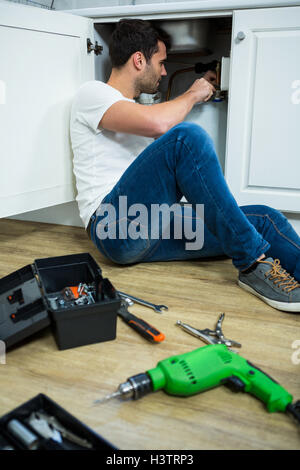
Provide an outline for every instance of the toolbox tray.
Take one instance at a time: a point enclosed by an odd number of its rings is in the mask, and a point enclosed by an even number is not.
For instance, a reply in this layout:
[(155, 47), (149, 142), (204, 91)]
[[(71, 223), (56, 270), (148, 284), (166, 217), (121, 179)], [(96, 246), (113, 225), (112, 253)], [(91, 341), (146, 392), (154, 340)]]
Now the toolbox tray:
[(104, 295), (92, 304), (72, 306), (71, 308), (52, 309), (49, 299), (52, 295), (60, 291), (67, 286), (75, 286), (81, 283), (93, 283), (97, 284), (103, 279), (101, 269), (89, 253), (76, 254), (49, 258), (37, 259), (32, 265), (28, 265), (1, 279), (0, 280), (0, 340), (4, 341), (7, 349), (50, 325), (52, 326), (58, 349), (66, 349), (99, 342), (116, 339), (116, 332), (117, 312), (120, 306), (121, 301), (119, 297), (112, 298)]
[[(36, 396), (0, 418), (0, 441), (2, 437), (17, 450), (26, 450), (26, 447), (11, 434), (7, 428), (8, 422), (13, 419), (16, 419), (29, 428), (31, 427), (24, 421), (34, 411), (43, 411), (58, 419), (60, 423), (73, 433), (80, 437), (88, 440), (92, 445), (92, 450), (118, 449), (109, 442), (84, 424), (47, 396), (43, 394), (38, 394)], [(63, 442), (67, 450), (90, 450), (64, 439)], [(39, 434), (33, 428), (32, 433)]]

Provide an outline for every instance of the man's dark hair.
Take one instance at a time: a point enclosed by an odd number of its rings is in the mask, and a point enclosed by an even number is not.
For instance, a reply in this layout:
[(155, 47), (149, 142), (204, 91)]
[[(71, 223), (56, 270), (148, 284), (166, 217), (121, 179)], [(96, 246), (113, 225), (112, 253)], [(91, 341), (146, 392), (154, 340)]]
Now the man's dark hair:
[(138, 19), (121, 19), (117, 24), (115, 29), (112, 34), (109, 44), (109, 53), (113, 67), (118, 68), (124, 65), (133, 54), (138, 51), (143, 53), (148, 63), (154, 53), (158, 51), (158, 40), (159, 40), (165, 43), (167, 50), (169, 49), (171, 44), (170, 37), (167, 33), (158, 27), (154, 27), (150, 22)]

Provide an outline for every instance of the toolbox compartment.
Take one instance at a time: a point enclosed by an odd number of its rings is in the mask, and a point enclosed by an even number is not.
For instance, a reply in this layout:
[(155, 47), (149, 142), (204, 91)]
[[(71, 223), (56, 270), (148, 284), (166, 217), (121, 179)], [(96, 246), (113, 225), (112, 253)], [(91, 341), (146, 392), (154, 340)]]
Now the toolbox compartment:
[(0, 280), (0, 340), (3, 340), (8, 348), (37, 332), (51, 325), (59, 350), (116, 339), (117, 312), (121, 302), (118, 296), (114, 298), (103, 293), (99, 298), (94, 294), (94, 303), (83, 305), (64, 306), (64, 308), (53, 308), (51, 298), (62, 291), (66, 286), (77, 286), (81, 283), (98, 286), (103, 280), (101, 269), (89, 253), (76, 254), (35, 260), (34, 264), (26, 266)]
[(0, 339), (4, 341), (7, 348), (17, 343), (50, 325), (50, 320), (46, 306), (43, 301), (40, 290), (38, 285), (31, 265), (28, 265), (1, 279), (0, 280)]
[[(33, 411), (42, 411), (54, 417), (66, 428), (78, 436), (85, 439), (90, 442), (92, 446), (91, 450), (98, 450), (117, 449), (111, 444), (68, 412), (47, 396), (43, 394), (39, 394), (0, 418), (0, 445), (5, 446), (3, 439), (16, 450), (27, 450), (23, 443), (16, 439), (16, 437), (11, 434), (7, 428), (8, 422), (13, 419), (16, 419), (28, 428), (36, 435), (37, 431), (31, 428), (29, 424), (26, 423), (26, 420)], [(64, 450), (89, 450), (67, 440), (63, 439), (63, 444), (66, 449)], [(43, 441), (42, 436), (40, 441)]]

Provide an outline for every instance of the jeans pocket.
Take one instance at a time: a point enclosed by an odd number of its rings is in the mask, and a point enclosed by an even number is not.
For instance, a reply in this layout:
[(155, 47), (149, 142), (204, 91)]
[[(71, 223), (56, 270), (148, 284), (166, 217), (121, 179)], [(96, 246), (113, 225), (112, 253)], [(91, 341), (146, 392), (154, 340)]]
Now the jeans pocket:
[(150, 247), (150, 241), (148, 237), (148, 227), (138, 224), (126, 217), (113, 222), (108, 223), (103, 221), (100, 219), (95, 221), (93, 229), (93, 240), (100, 252), (112, 261), (118, 264), (130, 264), (135, 263), (142, 259), (147, 251)]

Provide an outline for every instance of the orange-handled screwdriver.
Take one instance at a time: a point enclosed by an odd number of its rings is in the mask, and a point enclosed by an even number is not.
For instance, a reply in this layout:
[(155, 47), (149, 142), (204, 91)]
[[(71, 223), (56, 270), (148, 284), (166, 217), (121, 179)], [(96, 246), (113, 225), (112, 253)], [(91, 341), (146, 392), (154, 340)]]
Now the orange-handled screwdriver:
[(148, 340), (155, 343), (160, 343), (165, 339), (165, 335), (149, 324), (143, 320), (137, 317), (128, 311), (127, 307), (123, 303), (118, 311), (118, 315), (132, 328), (137, 331), (137, 332)]

